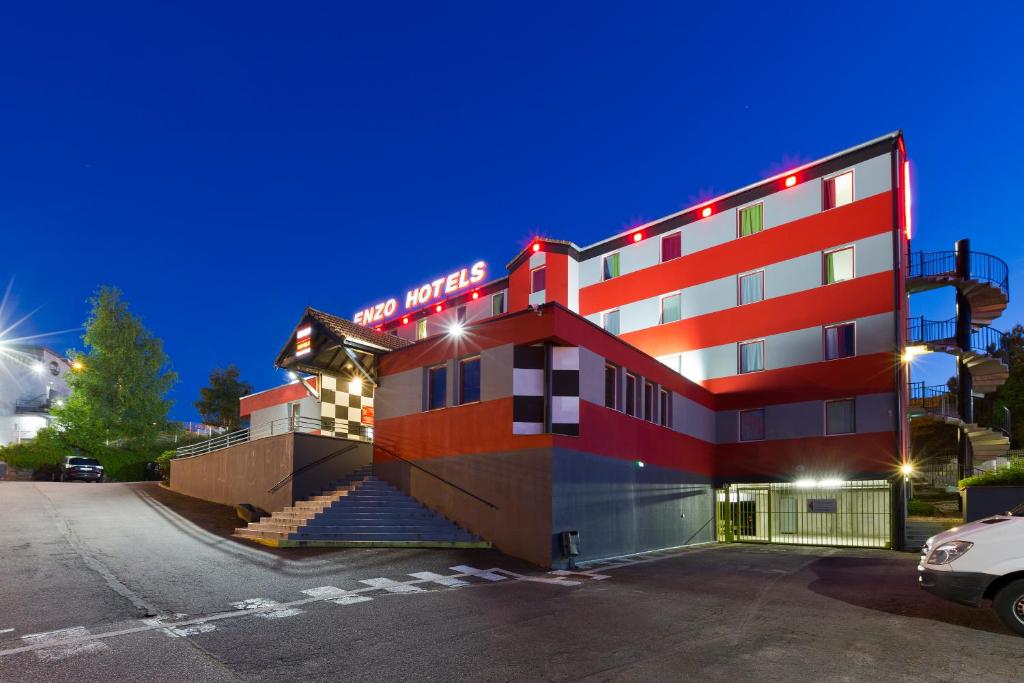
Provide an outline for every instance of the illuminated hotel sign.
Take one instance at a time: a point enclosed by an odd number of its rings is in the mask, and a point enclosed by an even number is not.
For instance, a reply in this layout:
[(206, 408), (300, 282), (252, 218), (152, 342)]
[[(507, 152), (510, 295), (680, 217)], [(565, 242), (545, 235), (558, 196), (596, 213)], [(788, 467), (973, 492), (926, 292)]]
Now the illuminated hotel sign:
[[(481, 260), (468, 268), (464, 268), (410, 290), (406, 293), (404, 311), (421, 307), (438, 299), (464, 290), (483, 281), (486, 276), (486, 264)], [(398, 308), (398, 302), (394, 297), (376, 305), (357, 312), (352, 319), (358, 324), (367, 325), (381, 321), (395, 314)]]
[(296, 331), (295, 352), (295, 356), (301, 356), (307, 354), (311, 351), (311, 326), (306, 326)]

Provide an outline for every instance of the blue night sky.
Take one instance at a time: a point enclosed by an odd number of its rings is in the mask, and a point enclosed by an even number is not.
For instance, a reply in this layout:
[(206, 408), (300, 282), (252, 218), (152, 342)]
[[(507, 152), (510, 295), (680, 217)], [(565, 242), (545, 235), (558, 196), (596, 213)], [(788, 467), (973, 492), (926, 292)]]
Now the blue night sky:
[[(496, 274), (535, 233), (586, 243), (901, 127), (915, 166), (916, 249), (949, 249), (958, 237), (970, 236), (975, 250), (1000, 254), (1011, 266), (1011, 293), (1024, 293), (1024, 244), (1019, 237), (1024, 138), (1018, 5), (959, 4), (949, 16), (934, 2), (917, 10), (861, 3), (759, 3), (759, 10), (706, 6), (691, 8), (512, 3), (505, 10), (471, 3), (457, 5), (297, 2), (66, 3), (6, 3), (0, 14), (0, 283), (13, 277), (18, 313), (42, 307), (20, 331), (32, 334), (79, 326), (87, 313), (86, 299), (100, 283), (118, 286), (148, 327), (161, 337), (179, 375), (173, 417), (194, 420), (192, 405), (211, 368), (236, 363), (259, 390), (282, 381), (272, 360), (307, 304), (348, 317), (360, 307), (483, 258)], [(914, 311), (941, 318), (953, 315), (952, 289), (914, 301)], [(953, 371), (950, 359), (928, 357), (918, 372), (939, 383)], [(1024, 315), (1019, 297), (996, 326), (1007, 329)], [(76, 332), (50, 340), (61, 351), (78, 343)]]

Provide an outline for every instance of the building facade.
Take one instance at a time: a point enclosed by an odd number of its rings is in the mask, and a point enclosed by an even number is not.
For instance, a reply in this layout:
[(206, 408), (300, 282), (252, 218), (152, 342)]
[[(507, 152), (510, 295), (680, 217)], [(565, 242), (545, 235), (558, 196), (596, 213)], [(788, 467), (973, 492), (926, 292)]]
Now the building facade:
[(0, 446), (20, 443), (34, 438), (39, 430), (50, 423), (50, 411), (70, 395), (65, 376), (71, 371), (69, 360), (45, 347), (18, 347), (10, 349), (0, 349)]
[(911, 213), (908, 160), (902, 134), (895, 132), (586, 246), (538, 236), (515, 255), (498, 278), (479, 261), (355, 312), (351, 321), (308, 308), (277, 358), (277, 366), (308, 374), (308, 382), (276, 390), (293, 402), (314, 398), (324, 433), (373, 440), (375, 471), (419, 500), (507, 552), (546, 566), (567, 561), (566, 532), (578, 532), (580, 558), (596, 558), (721, 539), (889, 547), (901, 541), (900, 468), (907, 463), (911, 397), (907, 362)]

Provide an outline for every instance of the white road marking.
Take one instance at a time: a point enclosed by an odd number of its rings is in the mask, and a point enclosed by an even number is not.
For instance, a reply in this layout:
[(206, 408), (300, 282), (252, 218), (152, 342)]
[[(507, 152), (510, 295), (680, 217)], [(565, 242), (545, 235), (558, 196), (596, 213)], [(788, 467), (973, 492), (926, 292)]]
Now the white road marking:
[(22, 640), (30, 645), (42, 646), (34, 652), (41, 661), (58, 661), (81, 654), (94, 654), (110, 650), (108, 646), (100, 641), (92, 640), (73, 642), (65, 642), (69, 639), (80, 638), (91, 635), (83, 625), (70, 628), (21, 636)]
[[(187, 615), (181, 614), (160, 618), (135, 621), (140, 625), (93, 634), (82, 627), (21, 637), (27, 643), (19, 647), (0, 650), (0, 657), (9, 656), (27, 652), (53, 651), (55, 647), (69, 648), (99, 646), (95, 651), (109, 649), (101, 641), (107, 639), (161, 629), (175, 636), (208, 632), (214, 628), (213, 622), (249, 616), (261, 616), (264, 612), (287, 611), (299, 606), (326, 601), (344, 605), (368, 601), (373, 599), (360, 593), (382, 589), (373, 579), (362, 583), (372, 583), (368, 587), (351, 591), (343, 591), (329, 587), (302, 591), (311, 597), (285, 603), (278, 603), (272, 600), (256, 598), (236, 603), (243, 606), (227, 611), (175, 622), (164, 621), (171, 619), (181, 619)], [(567, 586), (580, 585), (580, 582), (524, 575), (500, 568), (485, 570), (461, 565), (449, 568), (459, 574), (445, 578), (458, 579), (471, 576), (494, 582), (510, 579), (517, 581), (529, 581)], [(430, 582), (427, 578), (403, 584), (390, 582), (405, 589), (396, 592), (424, 592), (412, 584)], [(316, 595), (310, 592), (329, 588), (344, 594), (339, 597), (330, 597), (339, 594), (331, 591)], [(488, 584), (469, 584), (470, 587)], [(45, 640), (41, 636), (51, 636)], [(496, 573), (503, 572), (506, 576)]]
[(6, 629), (0, 629), (0, 634), (5, 633), (13, 632), (16, 629), (12, 628), (8, 628)]
[(585, 576), (597, 580), (604, 580), (612, 577), (601, 574), (593, 573), (593, 571), (588, 572), (580, 571), (558, 570), (548, 572), (549, 574), (557, 576), (574, 576), (572, 575)]
[(472, 567), (464, 565), (456, 566), (450, 567), (450, 569), (459, 573), (484, 579), (493, 582), (505, 580), (507, 578), (491, 571), (476, 569)]
[(232, 603), (232, 607), (238, 610), (261, 610), (255, 615), (265, 619), (276, 619), (294, 616), (303, 613), (303, 610), (280, 605), (277, 601), (261, 598), (254, 598)]
[(444, 586), (451, 587), (459, 587), (469, 585), (468, 582), (452, 577), (445, 576), (431, 572), (416, 572), (409, 575), (427, 582), (434, 583)]
[(346, 605), (355, 604), (373, 600), (368, 596), (358, 595), (333, 586), (324, 586), (316, 588), (300, 591), (303, 593), (315, 598), (341, 605)]
[(387, 578), (375, 578), (373, 579), (360, 580), (359, 582), (375, 588), (379, 588), (394, 593), (402, 593), (419, 592), (423, 590), (417, 586), (406, 583), (400, 583)]

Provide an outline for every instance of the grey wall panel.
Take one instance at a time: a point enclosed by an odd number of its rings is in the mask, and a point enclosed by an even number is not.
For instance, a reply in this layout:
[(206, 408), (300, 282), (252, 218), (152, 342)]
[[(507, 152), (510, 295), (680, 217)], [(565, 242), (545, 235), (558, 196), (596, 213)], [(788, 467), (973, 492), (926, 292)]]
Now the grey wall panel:
[(764, 284), (765, 298), (773, 298), (811, 289), (822, 286), (823, 269), (823, 257), (819, 251), (765, 266)]
[(602, 257), (598, 256), (587, 260), (581, 261), (579, 265), (579, 287), (585, 287), (601, 282), (602, 274)]
[(883, 192), (889, 191), (892, 187), (891, 154), (885, 154), (860, 163), (855, 166), (854, 183), (854, 196), (857, 201)]
[(424, 409), (424, 400), (425, 370), (421, 368), (415, 368), (383, 377), (375, 392), (374, 401), (375, 419), (379, 421), (420, 412)]
[(532, 306), (539, 306), (547, 301), (546, 294), (546, 289), (535, 292), (530, 292), (528, 303)]
[(767, 406), (765, 410), (765, 439), (787, 439), (816, 437), (824, 435), (823, 412), (823, 401), (808, 401), (807, 402), (787, 403)]
[(580, 380), (580, 399), (599, 405), (604, 405), (604, 393), (605, 359), (586, 348), (579, 346)]
[(713, 444), (716, 437), (715, 430), (715, 412), (709, 408), (677, 393), (673, 392), (672, 399), (672, 428), (677, 431)]
[(894, 313), (888, 312), (856, 319), (856, 336), (855, 349), (857, 355), (866, 355), (887, 352), (896, 352), (895, 335), (895, 322)]
[(896, 431), (896, 401), (894, 392), (864, 395), (856, 397), (856, 427), (858, 433)]
[(893, 270), (893, 235), (890, 231), (855, 241), (855, 273), (857, 277)]
[(568, 281), (567, 306), (572, 312), (579, 313), (579, 263), (571, 255), (567, 259), (567, 277)]
[(735, 239), (737, 235), (736, 220), (736, 210), (730, 209), (719, 214), (715, 214), (708, 218), (699, 220), (686, 226), (682, 230), (682, 254), (686, 256)]
[(693, 381), (698, 382), (713, 378), (734, 375), (737, 371), (737, 347), (735, 343), (730, 343), (697, 350), (682, 352), (680, 362), (680, 373)]
[(764, 225), (766, 230), (786, 223), (804, 218), (819, 213), (822, 206), (822, 191), (820, 179), (814, 179), (775, 193), (764, 198)]
[(542, 251), (534, 253), (530, 255), (528, 268), (531, 270), (540, 266), (546, 264), (546, 252)]
[(481, 351), (481, 400), (486, 401), (508, 397), (513, 395), (513, 344), (508, 344)]
[(731, 308), (737, 306), (737, 280), (735, 274), (725, 277), (710, 281), (684, 289), (682, 293), (682, 318), (689, 318)]
[(660, 297), (652, 297), (627, 304), (620, 308), (620, 334), (623, 334), (657, 325), (660, 317)]
[(769, 370), (822, 361), (823, 351), (822, 331), (820, 327), (812, 327), (769, 336), (765, 340), (765, 368)]
[(707, 477), (648, 465), (640, 469), (634, 462), (598, 456), (555, 447), (552, 456), (552, 554), (556, 565), (565, 566), (558, 544), (558, 532), (569, 530), (580, 531), (580, 560), (592, 559), (712, 541), (714, 532), (714, 495)]
[(738, 441), (738, 411), (734, 410), (725, 410), (716, 412), (716, 443), (722, 444), (729, 443), (734, 443)]
[(660, 238), (653, 238), (630, 244), (621, 249), (620, 264), (621, 274), (630, 273), (650, 267), (660, 262)]

